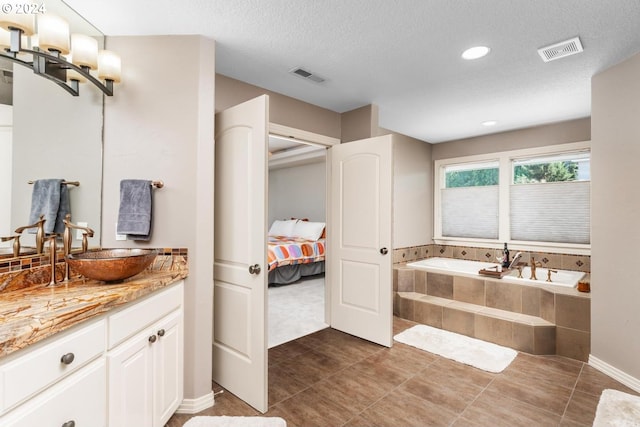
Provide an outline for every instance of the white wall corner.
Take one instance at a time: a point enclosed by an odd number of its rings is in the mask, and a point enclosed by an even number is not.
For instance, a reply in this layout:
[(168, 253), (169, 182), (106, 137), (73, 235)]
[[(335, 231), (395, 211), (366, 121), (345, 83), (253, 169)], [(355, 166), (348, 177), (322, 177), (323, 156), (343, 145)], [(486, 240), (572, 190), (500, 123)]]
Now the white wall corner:
[(613, 366), (590, 354), (589, 357), (588, 364), (599, 371), (607, 375), (634, 390), (640, 393), (640, 379), (635, 378)]
[(212, 391), (204, 395), (194, 399), (184, 399), (176, 411), (177, 414), (194, 414), (202, 411), (213, 406), (214, 404), (214, 392)]

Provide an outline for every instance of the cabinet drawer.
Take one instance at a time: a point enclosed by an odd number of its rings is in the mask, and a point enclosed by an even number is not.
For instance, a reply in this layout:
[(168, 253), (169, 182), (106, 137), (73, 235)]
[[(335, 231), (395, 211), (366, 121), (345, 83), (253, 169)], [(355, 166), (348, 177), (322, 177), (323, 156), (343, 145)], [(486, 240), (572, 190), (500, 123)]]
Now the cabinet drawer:
[(75, 427), (105, 427), (107, 414), (106, 407), (106, 364), (105, 359), (101, 358), (70, 376), (54, 386), (0, 419), (0, 425), (8, 427), (59, 427), (71, 421), (75, 423)]
[(108, 349), (110, 349), (134, 335), (144, 328), (150, 325), (178, 307), (182, 306), (183, 298), (183, 283), (182, 281), (177, 284), (130, 307), (110, 316), (108, 320), (109, 324), (108, 329)]
[[(1, 413), (82, 367), (105, 352), (106, 321), (102, 319), (67, 335), (33, 350), (29, 350), (23, 355), (0, 366), (1, 385), (0, 383)], [(66, 355), (66, 363), (61, 359)]]

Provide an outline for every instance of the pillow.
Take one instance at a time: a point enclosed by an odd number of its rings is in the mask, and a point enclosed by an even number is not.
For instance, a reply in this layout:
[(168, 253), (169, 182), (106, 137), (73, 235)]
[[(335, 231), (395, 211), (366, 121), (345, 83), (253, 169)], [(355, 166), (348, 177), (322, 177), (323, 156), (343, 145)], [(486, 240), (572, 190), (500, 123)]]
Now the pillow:
[(295, 224), (299, 221), (295, 220), (275, 220), (272, 225), (268, 232), (269, 235), (274, 236), (294, 236), (293, 232)]
[(315, 241), (319, 239), (322, 235), (326, 223), (322, 222), (298, 221), (294, 226), (292, 236), (297, 237), (303, 238), (307, 240), (311, 240)]

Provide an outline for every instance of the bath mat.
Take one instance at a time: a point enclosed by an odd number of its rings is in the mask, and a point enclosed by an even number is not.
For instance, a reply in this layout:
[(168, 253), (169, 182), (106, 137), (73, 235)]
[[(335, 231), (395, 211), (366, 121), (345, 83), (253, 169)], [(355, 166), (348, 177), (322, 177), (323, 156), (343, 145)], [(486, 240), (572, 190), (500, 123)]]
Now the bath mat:
[(196, 416), (185, 423), (182, 427), (286, 427), (286, 421), (279, 417), (238, 416)]
[(498, 373), (504, 370), (513, 360), (517, 355), (517, 351), (506, 347), (425, 325), (416, 325), (394, 336), (394, 340), (441, 356), (459, 362), (490, 372)]
[(593, 427), (625, 427), (640, 426), (640, 397), (615, 390), (609, 389), (605, 389), (602, 393), (596, 410), (596, 414)]

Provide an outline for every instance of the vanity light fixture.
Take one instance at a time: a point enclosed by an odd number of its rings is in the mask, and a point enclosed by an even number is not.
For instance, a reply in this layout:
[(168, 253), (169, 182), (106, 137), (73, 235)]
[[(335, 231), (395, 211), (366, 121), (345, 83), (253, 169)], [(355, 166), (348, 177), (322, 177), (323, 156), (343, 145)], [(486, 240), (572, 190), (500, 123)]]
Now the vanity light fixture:
[(485, 56), (490, 52), (491, 48), (484, 46), (476, 46), (468, 49), (464, 51), (461, 55), (463, 59), (470, 60), (478, 59)]
[[(60, 17), (45, 13), (37, 14), (37, 35), (35, 29), (36, 23), (35, 14), (8, 14), (0, 13), (0, 56), (33, 70), (37, 74), (52, 81), (74, 96), (79, 96), (79, 84), (88, 81), (92, 83), (108, 96), (113, 96), (113, 84), (121, 81), (121, 61), (118, 55), (110, 51), (104, 50), (99, 51), (97, 39), (81, 34), (69, 34), (69, 24)], [(91, 74), (90, 70), (97, 70), (97, 77)], [(31, 36), (30, 41), (27, 36)]]

